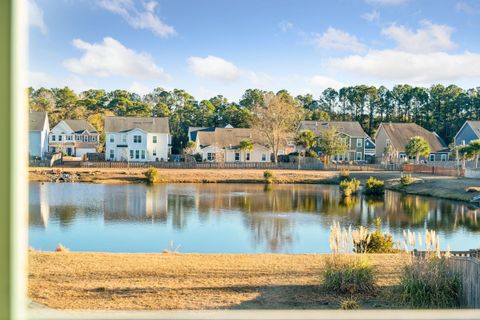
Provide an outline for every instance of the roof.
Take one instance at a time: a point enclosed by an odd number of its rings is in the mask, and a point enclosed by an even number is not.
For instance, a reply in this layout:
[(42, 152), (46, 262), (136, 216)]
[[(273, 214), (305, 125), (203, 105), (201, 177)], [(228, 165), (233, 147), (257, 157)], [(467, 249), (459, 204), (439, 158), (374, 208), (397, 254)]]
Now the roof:
[(313, 132), (316, 136), (320, 136), (322, 132), (330, 128), (335, 127), (338, 132), (342, 133), (351, 137), (362, 138), (368, 138), (368, 135), (364, 131), (358, 122), (351, 121), (301, 121), (299, 126), (298, 131), (309, 130)]
[(431, 152), (435, 152), (448, 151), (448, 148), (444, 141), (435, 133), (429, 131), (418, 125), (414, 123), (381, 123), (378, 132), (382, 126), (390, 140), (391, 143), (396, 150), (400, 152), (404, 152), (406, 146), (411, 138), (417, 136), (423, 137), (430, 145)]
[(30, 112), (29, 115), (29, 131), (42, 131), (45, 127), (45, 121), (49, 121), (48, 120), (47, 112)]
[(65, 119), (67, 120), (63, 120), (72, 130), (73, 132), (77, 133), (81, 133), (85, 131), (87, 131), (91, 133), (97, 133), (97, 130), (87, 121), (83, 119)]
[(255, 134), (253, 129), (247, 128), (215, 128), (214, 131), (197, 131), (197, 135), (200, 146), (204, 147), (212, 145), (222, 148), (237, 148), (242, 140), (251, 139), (255, 143), (259, 144), (260, 140)]
[(468, 123), (469, 127), (470, 126), (478, 138), (479, 136), (480, 138), (480, 121), (477, 121), (467, 120), (462, 126), (455, 136), (454, 138), (455, 140), (458, 135)]
[(140, 129), (146, 132), (151, 133), (170, 133), (169, 126), (169, 119), (166, 117), (105, 117), (105, 132), (125, 132), (130, 131), (136, 129)]
[(188, 132), (190, 141), (196, 141), (197, 133), (200, 131), (215, 131), (215, 128), (213, 127), (189, 127)]

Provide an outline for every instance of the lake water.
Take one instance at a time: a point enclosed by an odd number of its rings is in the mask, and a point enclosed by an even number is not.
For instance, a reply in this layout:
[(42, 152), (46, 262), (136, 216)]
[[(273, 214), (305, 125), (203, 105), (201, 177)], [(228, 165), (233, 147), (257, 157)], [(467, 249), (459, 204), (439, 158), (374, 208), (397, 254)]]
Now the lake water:
[(143, 184), (111, 185), (72, 183), (30, 183), (29, 218), (29, 243), (34, 249), (53, 250), (60, 243), (74, 251), (141, 252), (160, 252), (164, 249), (170, 249), (171, 240), (180, 252), (217, 253), (329, 253), (329, 229), (333, 221), (338, 221), (343, 225), (365, 225), (373, 227), (373, 219), (380, 216), (383, 224), (382, 229), (393, 233), (396, 240), (402, 240), (402, 230), (408, 228), (414, 231), (422, 231), (426, 228), (438, 230), (443, 248), (449, 244), (452, 250), (463, 250), (480, 247), (480, 222), (477, 218), (477, 209), (465, 203), (387, 192), (383, 201), (368, 199), (361, 196), (342, 202), (337, 186), (317, 185), (278, 185), (268, 186), (257, 184), (173, 184), (149, 186)]

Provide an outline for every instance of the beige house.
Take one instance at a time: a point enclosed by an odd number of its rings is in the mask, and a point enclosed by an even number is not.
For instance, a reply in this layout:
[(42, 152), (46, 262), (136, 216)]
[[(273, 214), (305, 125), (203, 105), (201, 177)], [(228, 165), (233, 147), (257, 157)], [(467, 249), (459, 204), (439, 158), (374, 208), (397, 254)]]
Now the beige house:
[[(254, 133), (252, 129), (246, 128), (234, 128), (228, 126), (224, 128), (199, 128), (193, 127), (189, 128), (189, 140), (195, 142), (195, 147), (192, 154), (200, 154), (203, 162), (271, 162), (271, 150), (260, 142)], [(240, 144), (242, 140), (251, 140), (253, 143), (253, 149), (250, 151), (240, 150)]]
[(427, 159), (422, 160), (435, 161), (448, 161), (449, 150), (444, 141), (435, 133), (429, 131), (414, 123), (381, 123), (375, 135), (375, 156), (378, 162), (393, 162), (406, 161), (408, 158), (405, 151), (405, 147), (412, 137), (418, 136), (423, 137), (429, 144), (431, 152)]
[(331, 128), (335, 128), (339, 135), (343, 137), (348, 145), (348, 151), (344, 154), (335, 155), (333, 159), (337, 161), (365, 161), (365, 150), (367, 141), (369, 137), (364, 131), (358, 122), (350, 121), (301, 121), (297, 130), (298, 132), (308, 130), (312, 131), (316, 137), (320, 137), (323, 131)]

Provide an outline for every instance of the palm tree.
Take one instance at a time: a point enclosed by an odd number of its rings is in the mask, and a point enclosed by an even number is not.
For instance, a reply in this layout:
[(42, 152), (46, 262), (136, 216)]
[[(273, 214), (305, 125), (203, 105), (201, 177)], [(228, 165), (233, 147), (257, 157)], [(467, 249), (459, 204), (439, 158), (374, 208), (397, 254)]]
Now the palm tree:
[(421, 156), (426, 157), (430, 154), (430, 146), (426, 140), (422, 137), (418, 136), (413, 136), (409, 141), (405, 147), (406, 154), (410, 157), (411, 157), (415, 156), (415, 160), (417, 164)]
[(470, 142), (468, 146), (468, 150), (469, 150), (472, 156), (475, 160), (475, 168), (478, 168), (478, 160), (480, 153), (480, 140), (474, 140)]
[(251, 139), (243, 139), (245, 140), (241, 140), (239, 146), (240, 150), (243, 151), (244, 155), (244, 162), (246, 162), (246, 153), (252, 151), (254, 147), (253, 142)]
[[(312, 148), (316, 146), (317, 142), (315, 136), (315, 135), (312, 131), (308, 130), (303, 130), (305, 131), (301, 131), (296, 135), (295, 140), (296, 145), (303, 147), (304, 151), (303, 152), (303, 159), (305, 159), (306, 152), (310, 150)], [(298, 169), (300, 169), (300, 160), (298, 163)]]

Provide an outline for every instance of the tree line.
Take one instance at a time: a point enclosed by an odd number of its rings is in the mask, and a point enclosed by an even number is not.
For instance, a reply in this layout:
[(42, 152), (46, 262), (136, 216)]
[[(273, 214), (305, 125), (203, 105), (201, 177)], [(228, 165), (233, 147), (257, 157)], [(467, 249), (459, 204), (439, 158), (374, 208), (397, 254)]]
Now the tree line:
[[(222, 127), (228, 124), (240, 128), (255, 126), (255, 122), (262, 118), (279, 116), (263, 112), (259, 106), (265, 105), (265, 97), (273, 94), (259, 89), (247, 89), (238, 101), (229, 101), (226, 97), (219, 95), (200, 101), (184, 90), (179, 89), (167, 90), (158, 87), (144, 96), (125, 90), (112, 90), (92, 89), (77, 93), (67, 87), (61, 88), (42, 88), (37, 89), (29, 88), (29, 103), (31, 111), (48, 111), (51, 125), (55, 125), (62, 119), (88, 119), (102, 134), (103, 130), (103, 117), (107, 115), (128, 116), (146, 116), (169, 117), (172, 136), (172, 146), (175, 153), (187, 146), (187, 134), (189, 126), (213, 126)], [(480, 119), (480, 88), (463, 89), (455, 85), (434, 85), (429, 88), (401, 84), (389, 89), (384, 86), (379, 87), (362, 85), (344, 87), (338, 90), (327, 88), (317, 98), (310, 94), (292, 96), (287, 90), (281, 90), (274, 95), (294, 109), (297, 120), (344, 121), (358, 121), (369, 135), (373, 136), (380, 122), (414, 122), (428, 130), (435, 132), (449, 144), (465, 120)]]

